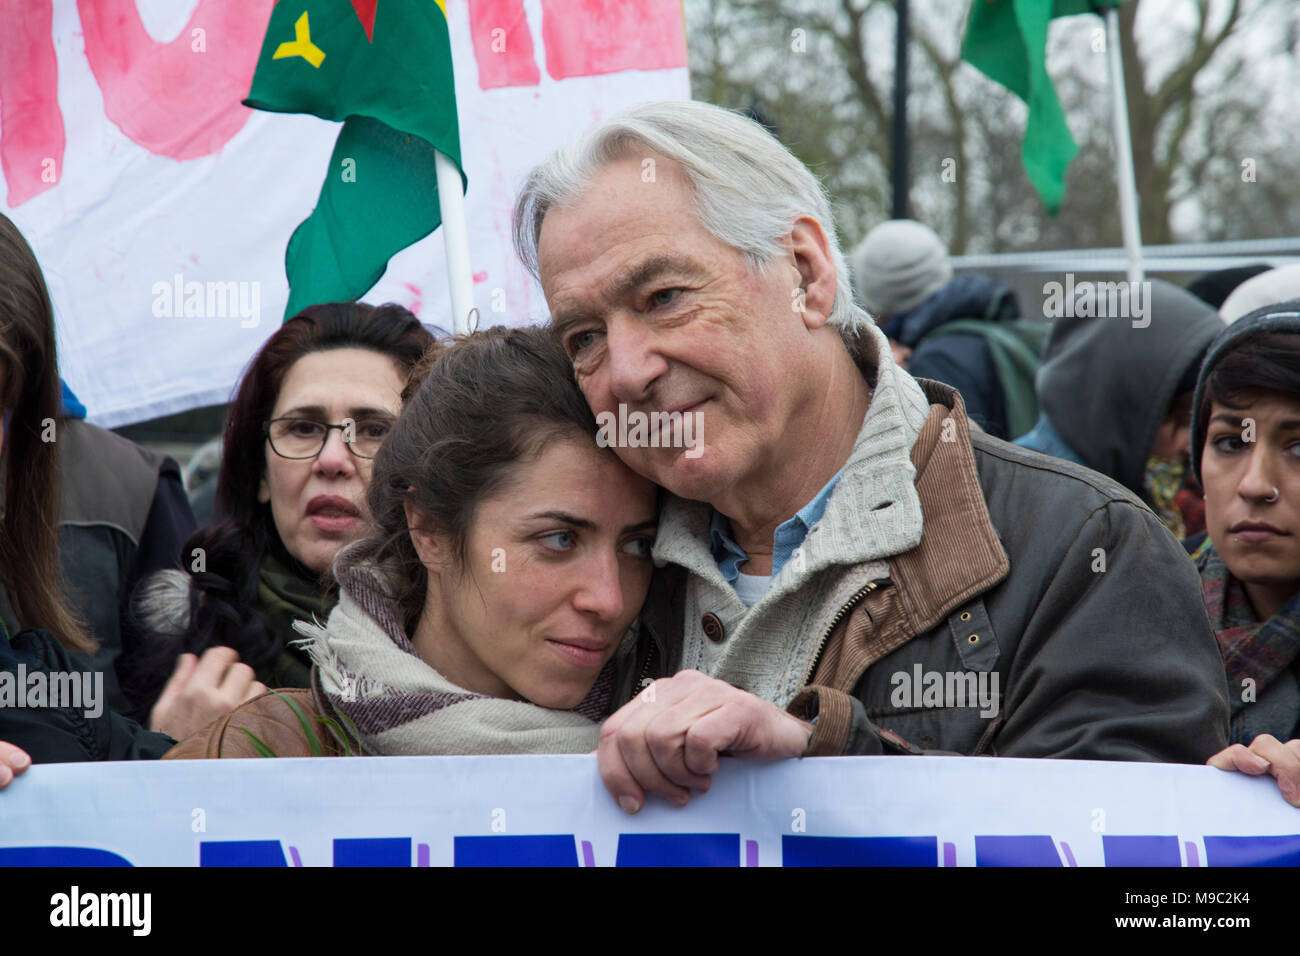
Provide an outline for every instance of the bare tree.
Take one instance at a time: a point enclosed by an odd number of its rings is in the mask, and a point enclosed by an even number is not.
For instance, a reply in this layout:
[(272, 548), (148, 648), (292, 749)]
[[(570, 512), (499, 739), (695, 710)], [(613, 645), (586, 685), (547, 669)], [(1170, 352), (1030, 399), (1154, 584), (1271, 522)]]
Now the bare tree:
[[(1290, 0), (1131, 0), (1120, 7), (1120, 30), (1143, 238), (1146, 243), (1295, 233), (1300, 224), (1300, 164), (1287, 134), (1295, 113), (1300, 4)], [(1049, 218), (1025, 174), (1019, 154), (1027, 111), (1020, 101), (959, 58), (969, 3), (964, 0), (912, 0), (912, 53), (909, 79), (910, 196), (915, 215), (941, 231), (954, 253), (1119, 244), (1120, 232), (1102, 20), (1086, 16), (1054, 21), (1047, 61), (1081, 150), (1068, 172), (1066, 197), (1059, 217)], [(799, 156), (824, 177), (836, 201), (839, 230), (850, 243), (889, 214), (895, 0), (686, 0), (695, 96), (739, 109), (758, 109)]]

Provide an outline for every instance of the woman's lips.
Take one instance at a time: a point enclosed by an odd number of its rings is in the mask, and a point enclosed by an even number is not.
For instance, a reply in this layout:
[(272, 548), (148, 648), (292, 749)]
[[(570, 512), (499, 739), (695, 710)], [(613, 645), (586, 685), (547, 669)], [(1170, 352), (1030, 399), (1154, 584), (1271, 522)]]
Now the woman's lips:
[(1261, 543), (1279, 538), (1290, 534), (1263, 522), (1242, 521), (1232, 526), (1228, 531), (1238, 540), (1248, 543)]
[(587, 668), (597, 668), (603, 665), (607, 645), (598, 645), (594, 642), (586, 641), (579, 643), (573, 643), (547, 638), (546, 643), (566, 660), (580, 667)]
[(326, 533), (348, 532), (361, 520), (358, 509), (346, 499), (336, 495), (320, 495), (313, 498), (308, 504), (306, 512), (309, 521), (317, 530)]

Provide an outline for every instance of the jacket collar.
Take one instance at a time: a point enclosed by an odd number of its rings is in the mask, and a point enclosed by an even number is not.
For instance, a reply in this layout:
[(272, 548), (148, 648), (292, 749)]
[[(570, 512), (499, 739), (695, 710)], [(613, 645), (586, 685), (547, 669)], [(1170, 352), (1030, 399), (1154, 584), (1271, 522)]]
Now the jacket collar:
[(891, 575), (907, 619), (906, 634), (926, 633), (957, 607), (1003, 580), (1009, 572), (1009, 560), (989, 515), (970, 443), (970, 426), (958, 391), (934, 381), (918, 379), (932, 405), (911, 456), (917, 472), (916, 487), (921, 503), (925, 532), (918, 547), (890, 559)]

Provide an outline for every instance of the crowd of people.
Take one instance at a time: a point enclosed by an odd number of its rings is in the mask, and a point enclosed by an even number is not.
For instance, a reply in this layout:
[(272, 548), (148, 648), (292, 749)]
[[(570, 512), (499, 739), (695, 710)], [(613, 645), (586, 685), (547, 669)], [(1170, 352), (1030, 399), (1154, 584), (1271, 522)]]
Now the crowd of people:
[[(1008, 284), (953, 271), (938, 235), (919, 222), (883, 222), (847, 257), (839, 246), (828, 197), (814, 175), (758, 123), (705, 103), (641, 104), (601, 122), (531, 172), (515, 203), (515, 247), (547, 297), (548, 325), (437, 337), (400, 305), (316, 304), (283, 324), (253, 358), (228, 407), (212, 519), (196, 530), (175, 463), (90, 426), (58, 374), (51, 303), (36, 259), (12, 223), (0, 216), (0, 365), (4, 411), (0, 670), (103, 673), (112, 692), (100, 715), (69, 706), (0, 707), (0, 788), (34, 762), (367, 754), (595, 753), (606, 789), (630, 813), (655, 795), (680, 806), (707, 789), (722, 757), (943, 754), (1181, 762), (1274, 777), (1282, 799), (1300, 808), (1300, 278), (1293, 267), (1210, 277), (1188, 289), (1152, 280), (1143, 323), (1071, 312), (1050, 323), (1027, 313)], [(918, 671), (992, 683), (994, 704), (899, 697), (897, 674)], [(89, 483), (77, 460), (115, 461), (112, 483)], [(611, 440), (608, 419), (650, 421)]]

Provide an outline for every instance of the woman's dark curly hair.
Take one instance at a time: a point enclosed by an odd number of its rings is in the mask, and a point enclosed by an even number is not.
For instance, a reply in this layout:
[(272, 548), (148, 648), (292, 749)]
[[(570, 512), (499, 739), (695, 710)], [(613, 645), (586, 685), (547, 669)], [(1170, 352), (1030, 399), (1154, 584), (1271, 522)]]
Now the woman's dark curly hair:
[[(404, 378), (436, 338), (409, 310), (394, 304), (375, 306), (350, 301), (312, 305), (290, 319), (269, 338), (247, 368), (230, 406), (222, 433), (222, 451), (213, 522), (192, 534), (181, 554), (182, 567), (190, 579), (190, 608), (182, 632), (165, 640), (145, 642), (135, 662), (128, 669), (135, 716), (147, 715), (182, 652), (199, 653), (212, 646), (230, 646), (262, 678), (280, 653), (281, 643), (269, 630), (256, 609), (260, 561), (271, 550), (284, 562), (307, 573), (286, 551), (276, 531), (269, 504), (258, 502), (258, 489), (266, 469), (264, 424), (270, 417), (287, 372), (304, 355), (340, 348), (361, 348), (391, 356)], [(141, 631), (152, 630), (140, 623), (139, 600), (132, 612)], [(190, 558), (201, 553), (202, 563)]]

